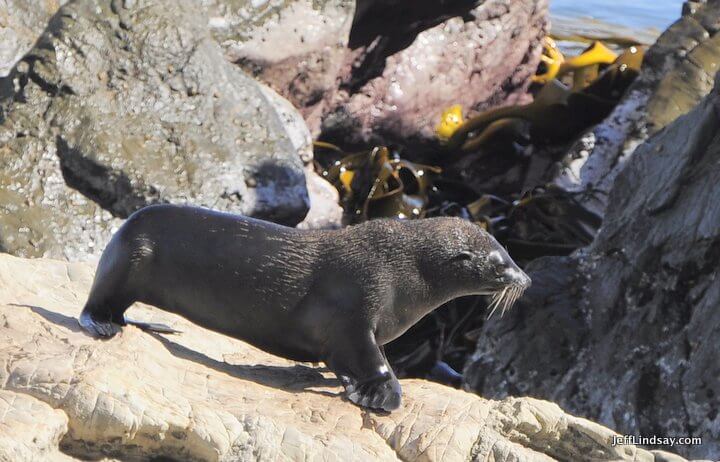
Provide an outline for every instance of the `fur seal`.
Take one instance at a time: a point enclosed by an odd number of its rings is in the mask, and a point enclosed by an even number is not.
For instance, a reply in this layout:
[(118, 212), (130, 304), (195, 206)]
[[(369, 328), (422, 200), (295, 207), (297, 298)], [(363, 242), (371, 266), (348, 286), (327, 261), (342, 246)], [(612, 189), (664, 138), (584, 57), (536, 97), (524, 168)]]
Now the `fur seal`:
[(528, 276), (518, 268), (499, 243), (479, 226), (458, 218), (433, 218), (411, 221), (375, 220), (338, 230), (299, 230), (256, 219), (189, 206), (153, 205), (134, 212), (114, 235), (102, 254), (87, 302), (79, 318), (79, 324), (92, 335), (111, 338), (122, 324), (133, 323), (150, 330), (172, 332), (164, 326), (137, 323), (124, 319), (124, 311), (137, 300), (180, 315), (201, 326), (248, 342), (264, 350), (296, 361), (323, 362), (340, 378), (349, 399), (358, 405), (389, 411), (399, 407), (402, 391), (381, 346), (395, 339), (433, 309), (456, 297), (475, 294), (494, 295), (494, 305), (506, 308), (531, 284)]

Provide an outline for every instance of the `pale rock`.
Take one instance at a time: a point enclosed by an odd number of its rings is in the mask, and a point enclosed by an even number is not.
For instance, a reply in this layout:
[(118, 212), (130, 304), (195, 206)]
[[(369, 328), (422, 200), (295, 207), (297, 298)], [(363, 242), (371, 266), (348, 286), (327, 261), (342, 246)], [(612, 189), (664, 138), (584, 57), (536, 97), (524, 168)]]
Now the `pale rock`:
[[(142, 305), (132, 307), (128, 314), (136, 319), (167, 323), (184, 333), (164, 337), (128, 327), (111, 340), (95, 340), (80, 330), (76, 319), (86, 298), (93, 274), (92, 265), (0, 255), (0, 350), (2, 354), (0, 405), (10, 409), (0, 423), (0, 441), (14, 440), (17, 444), (3, 447), (8, 460), (50, 460), (44, 455), (57, 453), (58, 442), (65, 454), (76, 457), (115, 457), (125, 459), (144, 459), (163, 456), (186, 460), (329, 460), (431, 461), (480, 460), (546, 461), (559, 460), (653, 460), (649, 452), (633, 447), (611, 448), (612, 430), (564, 413), (556, 404), (529, 398), (509, 398), (498, 402), (422, 380), (403, 380), (404, 404), (392, 414), (375, 414), (343, 400), (341, 387), (328, 370), (275, 357), (241, 342), (200, 328), (179, 317)], [(17, 414), (29, 410), (37, 419)]]

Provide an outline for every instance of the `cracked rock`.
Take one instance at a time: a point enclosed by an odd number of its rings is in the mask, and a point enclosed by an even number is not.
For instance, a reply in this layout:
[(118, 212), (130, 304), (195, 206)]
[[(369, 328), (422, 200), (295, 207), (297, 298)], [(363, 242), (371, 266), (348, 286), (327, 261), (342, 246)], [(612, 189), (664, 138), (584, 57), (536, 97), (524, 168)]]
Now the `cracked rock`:
[[(9, 404), (11, 412), (0, 412), (0, 442), (15, 438), (16, 432), (25, 429), (38, 437), (32, 441), (27, 434), (9, 446), (0, 445), (8, 460), (49, 460), (45, 455), (58, 453), (58, 445), (67, 457), (145, 459), (165, 457), (193, 461), (277, 460), (377, 461), (454, 461), (477, 460), (552, 461), (653, 460), (652, 453), (632, 446), (611, 446), (612, 430), (565, 413), (554, 403), (528, 398), (510, 398), (498, 402), (423, 380), (403, 380), (403, 407), (390, 414), (371, 413), (343, 400), (339, 382), (325, 369), (272, 356), (242, 342), (197, 327), (182, 318), (140, 304), (131, 308), (128, 315), (136, 319), (166, 323), (183, 332), (179, 335), (165, 336), (150, 334), (130, 326), (110, 340), (97, 340), (85, 335), (75, 320), (87, 295), (93, 277), (91, 264), (20, 258), (4, 254), (0, 256), (0, 349), (3, 353), (0, 374), (0, 410)], [(17, 414), (16, 409), (27, 411), (37, 418)]]

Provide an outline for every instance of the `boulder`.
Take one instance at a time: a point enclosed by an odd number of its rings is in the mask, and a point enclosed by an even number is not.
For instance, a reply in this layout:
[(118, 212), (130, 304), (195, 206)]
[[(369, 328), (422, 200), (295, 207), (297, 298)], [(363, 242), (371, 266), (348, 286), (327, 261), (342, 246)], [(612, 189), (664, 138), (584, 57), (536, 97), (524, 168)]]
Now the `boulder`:
[(706, 2), (686, 2), (682, 17), (667, 29), (645, 55), (641, 74), (627, 91), (623, 99), (606, 119), (583, 136), (569, 151), (567, 164), (556, 180), (562, 186), (569, 190), (594, 191), (581, 199), (585, 205), (602, 215), (607, 205), (607, 197), (615, 178), (637, 146), (680, 116), (690, 111), (713, 88), (713, 78), (720, 68), (720, 33), (720, 2), (711, 0)]
[(206, 3), (212, 33), (224, 49), (227, 58), (286, 97), (304, 116), (313, 132), (317, 133), (321, 118), (338, 89), (340, 76), (348, 53), (347, 47), (356, 3), (350, 0), (301, 0), (274, 2), (242, 0), (217, 0)]
[(461, 104), (467, 112), (481, 111), (496, 106), (516, 103), (527, 98), (526, 90), (539, 62), (541, 43), (547, 29), (547, 0), (519, 0), (455, 1), (441, 2), (396, 0), (389, 2), (360, 1), (350, 40), (353, 61), (333, 109), (322, 121), (323, 138), (345, 145), (354, 144), (358, 145), (395, 143), (421, 150), (431, 150), (435, 139), (434, 130), (444, 109), (455, 104)]
[(16, 66), (11, 73), (12, 89), (0, 102), (1, 137), (0, 195), (7, 199), (0, 204), (0, 247), (18, 255), (74, 258), (100, 248), (118, 222), (109, 216), (123, 218), (139, 208), (155, 202), (189, 203), (255, 216), (290, 225), (298, 224), (308, 212), (309, 202), (304, 168), (312, 159), (309, 133), (300, 116), (287, 102), (224, 59), (223, 52), (207, 31), (207, 18), (192, 1), (125, 1), (96, 0), (67, 4), (55, 16), (33, 49)]
[(716, 459), (720, 451), (720, 366), (717, 360), (717, 337), (720, 330), (720, 285), (717, 280), (720, 257), (720, 184), (717, 180), (720, 175), (720, 82), (716, 82), (714, 90), (688, 113), (679, 117), (639, 146), (616, 177), (609, 198), (603, 226), (592, 245), (567, 258), (551, 258), (529, 264), (528, 271), (535, 283), (527, 298), (504, 319), (484, 325), (476, 353), (465, 367), (465, 387), (497, 399), (517, 392), (555, 401), (574, 412), (630, 435), (691, 436), (702, 437), (703, 444), (668, 448), (686, 456)]
[(404, 405), (391, 415), (368, 412), (343, 399), (338, 381), (325, 369), (272, 356), (242, 342), (200, 328), (179, 317), (140, 304), (131, 308), (129, 313), (133, 318), (170, 324), (183, 333), (170, 336), (151, 334), (129, 326), (111, 340), (92, 339), (79, 328), (76, 318), (87, 295), (93, 274), (92, 265), (40, 259), (24, 259), (0, 254), (0, 385), (0, 443), (1, 456), (8, 460), (46, 460), (60, 449), (65, 456), (85, 459), (103, 457), (144, 460), (165, 457), (181, 460), (417, 460), (421, 461), (490, 460), (538, 461), (665, 460), (634, 446), (611, 445), (615, 432), (594, 423), (565, 413), (555, 404), (530, 398), (510, 398), (494, 402), (472, 394), (421, 380), (403, 380)]
[(0, 4), (0, 77), (6, 76), (15, 64), (26, 52), (30, 50), (44, 29), (49, 19), (68, 0), (3, 0)]

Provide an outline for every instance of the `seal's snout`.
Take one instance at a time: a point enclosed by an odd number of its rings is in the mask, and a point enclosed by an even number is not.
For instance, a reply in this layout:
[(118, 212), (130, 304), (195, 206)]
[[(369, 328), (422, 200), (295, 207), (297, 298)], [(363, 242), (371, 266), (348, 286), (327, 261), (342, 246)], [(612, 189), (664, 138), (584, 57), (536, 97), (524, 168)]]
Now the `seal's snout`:
[(521, 287), (523, 291), (530, 287), (532, 282), (530, 277), (523, 271), (516, 266), (514, 265), (505, 269), (502, 279), (506, 284)]
[(526, 289), (530, 287), (531, 283), (531, 278), (513, 262), (508, 258), (502, 264), (498, 272), (499, 273), (497, 281), (503, 286), (493, 294), (492, 302), (489, 307), (490, 311), (488, 318), (493, 314), (498, 307), (501, 307), (501, 316), (522, 296)]
[(500, 271), (498, 279), (501, 285), (518, 287), (524, 290), (528, 288), (532, 282), (529, 276), (512, 261), (504, 262), (503, 268)]

